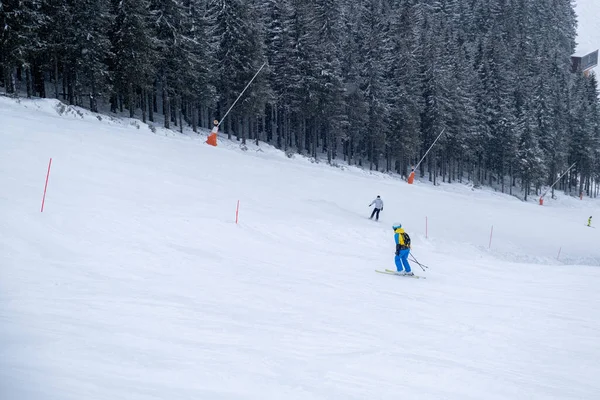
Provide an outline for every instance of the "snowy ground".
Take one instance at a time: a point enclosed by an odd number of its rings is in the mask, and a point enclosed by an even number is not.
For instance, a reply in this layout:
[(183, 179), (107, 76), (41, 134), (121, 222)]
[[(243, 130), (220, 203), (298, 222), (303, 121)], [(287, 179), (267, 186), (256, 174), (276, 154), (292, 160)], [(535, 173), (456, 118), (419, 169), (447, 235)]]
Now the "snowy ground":
[[(590, 214), (600, 221), (598, 200), (560, 197), (541, 206), (487, 190), (471, 190), (467, 185), (409, 185), (393, 177), (349, 168), (333, 168), (298, 157), (291, 159), (265, 145), (245, 152), (230, 142), (215, 148), (204, 145), (202, 138), (174, 135), (160, 129), (155, 134), (138, 121), (99, 119), (87, 111), (68, 109), (59, 116), (54, 101), (15, 101), (0, 97), (0, 400), (299, 399), (593, 399), (600, 393), (600, 296), (600, 230), (584, 226)], [(392, 222), (400, 221), (413, 238), (414, 255), (431, 268), (425, 272), (412, 265), (426, 281), (376, 274), (374, 268), (393, 268)], [(386, 203), (380, 223), (367, 220), (369, 202), (379, 193)], [(44, 213), (39, 210), (49, 157), (53, 160)], [(235, 225), (235, 206), (240, 199), (240, 225)]]

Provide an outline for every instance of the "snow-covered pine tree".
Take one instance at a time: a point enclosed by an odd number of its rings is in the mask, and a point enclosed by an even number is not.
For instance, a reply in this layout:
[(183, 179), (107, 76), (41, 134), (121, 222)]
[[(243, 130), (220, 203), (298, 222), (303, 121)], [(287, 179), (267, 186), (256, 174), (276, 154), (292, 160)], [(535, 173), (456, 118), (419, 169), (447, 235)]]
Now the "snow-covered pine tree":
[(571, 114), (569, 121), (569, 161), (577, 163), (566, 188), (567, 192), (577, 195), (583, 190), (583, 186), (593, 174), (593, 170), (595, 165), (596, 150), (600, 146), (598, 132), (599, 131), (598, 122), (597, 85), (595, 77), (586, 77), (578, 74), (572, 91), (573, 99), (570, 110)]
[(386, 66), (384, 58), (388, 23), (382, 0), (365, 0), (364, 5), (360, 10), (359, 18), (367, 23), (360, 24), (361, 30), (358, 34), (357, 40), (360, 45), (359, 51), (361, 55), (359, 62), (360, 90), (365, 101), (367, 116), (367, 126), (364, 132), (368, 146), (367, 152), (370, 162), (370, 169), (379, 170), (382, 156), (386, 159), (385, 169), (389, 169), (391, 162), (391, 151), (386, 144), (389, 122), (389, 109), (388, 105), (389, 87), (384, 79)]
[(291, 77), (296, 83), (289, 92), (292, 103), (297, 105), (299, 110), (298, 120), (301, 126), (299, 127), (300, 143), (303, 149), (307, 151), (310, 156), (316, 158), (319, 138), (318, 130), (319, 120), (319, 98), (316, 94), (319, 88), (318, 75), (319, 77), (317, 60), (321, 54), (317, 51), (318, 44), (317, 36), (313, 33), (317, 30), (313, 16), (314, 9), (311, 1), (303, 0), (292, 0), (293, 11), (290, 34), (293, 43), (296, 68), (296, 76)]
[(472, 16), (470, 10), (464, 2), (458, 1), (453, 6), (452, 10), (448, 16), (448, 35), (451, 39), (446, 46), (446, 55), (449, 65), (452, 66), (449, 79), (451, 87), (450, 94), (452, 107), (448, 124), (444, 135), (444, 139), (440, 146), (442, 150), (442, 179), (451, 182), (455, 180), (461, 180), (466, 168), (474, 162), (473, 153), (468, 145), (478, 131), (481, 121), (476, 112), (476, 87), (473, 70), (474, 48), (473, 44), (469, 42), (469, 21)]
[(367, 154), (368, 147), (366, 143), (370, 134), (368, 127), (368, 113), (366, 101), (363, 90), (364, 86), (361, 68), (364, 64), (365, 54), (363, 54), (365, 39), (363, 35), (365, 30), (364, 25), (370, 23), (362, 18), (366, 14), (365, 7), (365, 1), (350, 1), (345, 2), (343, 9), (342, 18), (343, 31), (347, 32), (342, 37), (340, 66), (344, 89), (344, 114), (346, 122), (343, 126), (342, 143), (344, 150), (344, 159), (351, 164), (363, 165), (364, 160), (368, 159)]
[(540, 119), (546, 126), (540, 130), (540, 145), (545, 154), (549, 169), (549, 174), (545, 183), (550, 185), (563, 170), (569, 166), (567, 153), (568, 145), (565, 133), (568, 129), (567, 123), (569, 116), (567, 105), (569, 96), (568, 92), (569, 86), (574, 78), (570, 71), (570, 57), (575, 50), (576, 19), (570, 1), (559, 0), (544, 3), (542, 8), (537, 8), (536, 13), (542, 12), (548, 22), (548, 28), (545, 34), (539, 36), (544, 54), (544, 62), (541, 66), (543, 72), (539, 75), (543, 77), (545, 90), (543, 102), (550, 111)]
[[(110, 37), (111, 41), (111, 72), (113, 79), (113, 96), (111, 96), (111, 108), (114, 113), (117, 109), (118, 97), (125, 98), (130, 117), (134, 117), (135, 110), (140, 105), (142, 109), (143, 121), (146, 122), (146, 111), (153, 103), (151, 99), (153, 92), (152, 87), (155, 75), (155, 67), (158, 56), (151, 25), (150, 0), (113, 0), (113, 12), (115, 17)], [(152, 115), (152, 107), (150, 107), (150, 115)]]
[(65, 69), (68, 75), (67, 85), (69, 102), (72, 104), (83, 105), (83, 99), (88, 98), (90, 110), (98, 112), (98, 99), (109, 93), (107, 60), (110, 52), (110, 42), (108, 36), (113, 16), (110, 12), (110, 5), (108, 0), (74, 0), (67, 2), (72, 19), (67, 22), (65, 40), (65, 58), (66, 62)]
[(343, 117), (343, 90), (340, 61), (341, 57), (341, 5), (339, 0), (315, 0), (312, 5), (312, 26), (315, 30), (313, 33), (316, 44), (315, 50), (316, 54), (314, 61), (315, 65), (313, 70), (316, 74), (314, 78), (316, 85), (314, 94), (318, 103), (318, 112), (316, 116), (315, 126), (323, 140), (323, 149), (327, 154), (327, 159), (330, 164), (336, 155), (336, 151), (341, 145)]
[(201, 103), (206, 105), (213, 100), (214, 92), (210, 83), (211, 75), (210, 70), (214, 60), (206, 45), (206, 12), (207, 5), (204, 0), (182, 0), (179, 6), (181, 15), (178, 28), (179, 34), (178, 40), (172, 48), (170, 53), (172, 68), (173, 73), (169, 78), (172, 87), (175, 91), (173, 95), (175, 100), (174, 115), (177, 124), (182, 132), (184, 120), (192, 126), (193, 130), (197, 130), (198, 111)]
[(0, 78), (8, 94), (17, 94), (16, 73), (25, 70), (27, 95), (31, 96), (32, 91), (31, 70), (31, 63), (34, 56), (41, 48), (39, 33), (44, 17), (40, 11), (41, 7), (41, 0), (1, 0), (0, 5), (0, 68), (2, 72)]
[[(264, 62), (261, 32), (257, 24), (255, 10), (250, 3), (240, 0), (211, 0), (209, 4), (210, 34), (216, 53), (215, 75), (219, 114), (223, 115), (232, 104), (256, 72)], [(256, 104), (258, 99), (256, 94), (264, 84), (260, 76), (250, 87), (225, 121), (225, 129), (230, 139), (233, 130), (238, 138), (245, 142), (245, 130), (242, 124), (250, 115), (251, 111), (257, 112)]]
[[(452, 1), (445, 5), (437, 1), (430, 4), (417, 4), (419, 11), (423, 16), (419, 30), (419, 40), (422, 47), (419, 51), (419, 65), (421, 70), (423, 102), (424, 106), (421, 114), (422, 154), (429, 148), (442, 130), (447, 130), (454, 114), (452, 99), (453, 82), (451, 72), (454, 66), (447, 49), (453, 39), (452, 37), (451, 17), (455, 3)], [(427, 165), (430, 179), (435, 185), (439, 166), (438, 152), (440, 147), (436, 145), (422, 166)], [(444, 145), (445, 138), (440, 139), (440, 145)]]
[[(596, 80), (569, 73), (570, 58), (575, 46), (576, 21), (571, 0), (457, 0), (435, 1), (403, 0), (140, 0), (2, 0), (0, 16), (4, 29), (0, 33), (0, 81), (10, 93), (23, 88), (45, 96), (45, 80), (53, 83), (55, 97), (96, 110), (98, 100), (112, 93), (113, 108), (142, 108), (142, 118), (159, 106), (155, 93), (162, 91), (165, 125), (190, 123), (193, 128), (223, 114), (266, 58), (269, 64), (227, 119), (224, 129), (245, 141), (247, 134), (259, 140), (258, 129), (266, 130), (266, 138), (287, 151), (291, 146), (317, 157), (318, 150), (326, 151), (329, 162), (342, 155), (350, 162), (382, 169), (381, 158), (385, 154), (385, 168), (404, 172), (419, 158), (443, 128), (445, 133), (422, 166), (432, 181), (461, 179), (464, 173), (477, 181), (500, 182), (505, 191), (505, 177), (510, 179), (510, 191), (519, 178), (527, 190), (549, 183), (576, 158), (583, 161), (561, 185), (588, 189), (596, 178), (600, 146), (595, 138), (598, 100), (592, 93)], [(522, 161), (527, 154), (535, 159)]]
[(513, 59), (507, 41), (507, 28), (503, 23), (504, 13), (507, 9), (496, 3), (490, 3), (490, 7), (486, 10), (490, 23), (489, 28), (480, 38), (475, 57), (478, 64), (478, 100), (479, 113), (482, 117), (485, 135), (480, 144), (482, 151), (483, 161), (477, 170), (484, 173), (479, 175), (479, 180), (486, 179), (488, 184), (492, 185), (496, 183), (495, 178), (499, 181), (504, 192), (505, 176), (509, 173), (510, 167), (514, 160), (517, 141), (515, 126), (516, 122), (514, 104), (514, 74), (511, 65)]
[(424, 107), (419, 65), (420, 61), (418, 54), (422, 48), (418, 40), (419, 31), (422, 15), (418, 11), (415, 0), (400, 0), (393, 2), (390, 12), (388, 33), (390, 38), (386, 41), (386, 48), (384, 61), (386, 66), (385, 80), (389, 87), (388, 103), (389, 117), (388, 138), (387, 142), (392, 155), (396, 160), (396, 171), (406, 176), (409, 172), (410, 165), (416, 163), (420, 142), (421, 113)]
[(181, 105), (179, 101), (182, 87), (182, 81), (180, 75), (185, 67), (189, 66), (188, 53), (184, 48), (185, 43), (184, 30), (185, 10), (181, 0), (151, 0), (152, 22), (158, 53), (158, 57), (156, 61), (157, 77), (162, 93), (162, 108), (164, 116), (164, 128), (170, 128), (172, 121), (176, 126), (178, 122), (177, 106)]
[(271, 0), (266, 2), (263, 12), (267, 18), (265, 22), (265, 46), (269, 67), (269, 84), (272, 91), (272, 99), (267, 110), (267, 120), (272, 136), (276, 137), (275, 144), (286, 151), (290, 145), (295, 146), (298, 152), (302, 153), (306, 146), (304, 132), (302, 128), (303, 117), (301, 117), (302, 101), (299, 97), (301, 91), (302, 75), (299, 50), (297, 41), (299, 33), (297, 30), (299, 26), (296, 22), (299, 15), (292, 1), (288, 0)]

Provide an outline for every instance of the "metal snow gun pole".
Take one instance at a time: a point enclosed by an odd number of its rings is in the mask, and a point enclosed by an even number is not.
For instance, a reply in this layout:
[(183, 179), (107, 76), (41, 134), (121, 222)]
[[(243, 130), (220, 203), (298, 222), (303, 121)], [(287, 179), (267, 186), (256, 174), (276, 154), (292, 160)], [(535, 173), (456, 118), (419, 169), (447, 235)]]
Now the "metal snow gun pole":
[(560, 179), (576, 165), (576, 163), (573, 163), (568, 169), (561, 174), (555, 182), (551, 185), (549, 189), (546, 190), (541, 196), (539, 200), (539, 205), (543, 205), (543, 199), (548, 192), (558, 183)]
[(411, 172), (408, 178), (408, 182), (409, 184), (413, 184), (415, 175), (415, 171), (419, 166), (436, 143), (445, 131), (445, 128), (444, 128), (426, 152), (425, 154), (417, 164), (417, 165), (411, 168)]
[(217, 135), (219, 127), (225, 118), (229, 113), (242, 96), (247, 89), (251, 84), (264, 67), (266, 65), (266, 61), (262, 65), (245, 87), (221, 119), (220, 121), (216, 120), (213, 121), (214, 126), (206, 142), (208, 144), (213, 146), (217, 146)]

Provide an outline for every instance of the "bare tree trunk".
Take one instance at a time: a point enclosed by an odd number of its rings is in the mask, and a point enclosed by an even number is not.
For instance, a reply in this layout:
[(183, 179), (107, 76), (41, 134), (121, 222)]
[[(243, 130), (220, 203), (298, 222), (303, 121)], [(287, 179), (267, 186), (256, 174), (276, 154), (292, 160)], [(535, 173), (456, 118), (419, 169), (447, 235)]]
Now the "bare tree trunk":
[(331, 166), (332, 163), (333, 155), (333, 139), (331, 130), (331, 126), (326, 126), (326, 137), (327, 155), (328, 162)]
[(75, 87), (74, 89), (75, 83), (74, 72), (72, 71), (72, 67), (68, 67), (68, 76), (67, 87), (69, 103), (71, 105), (75, 105)]
[(5, 83), (6, 93), (9, 94), (16, 94), (15, 74), (13, 68), (9, 66), (8, 66), (4, 68)]
[(113, 92), (110, 97), (110, 104), (111, 112), (116, 113), (117, 113), (118, 103), (118, 96), (117, 94)]
[(68, 69), (66, 64), (66, 60), (63, 60), (63, 64), (62, 66), (63, 70), (62, 81), (62, 93), (63, 101), (67, 102), (68, 101), (67, 88), (67, 82), (69, 78), (68, 75)]
[(281, 139), (279, 133), (279, 125), (277, 108), (278, 108), (277, 104), (272, 105), (271, 114), (271, 118), (272, 136), (276, 141), (276, 147), (281, 150)]
[(141, 96), (142, 121), (145, 123), (147, 122), (147, 91), (146, 87), (142, 87)]
[(228, 140), (231, 140), (232, 136), (231, 134), (232, 128), (232, 117), (230, 116), (226, 121), (227, 132), (227, 136)]
[(353, 159), (353, 141), (352, 137), (350, 137), (347, 142), (347, 146), (346, 155), (347, 153), (346, 160), (348, 164), (348, 165), (352, 165)]
[(204, 111), (204, 107), (201, 103), (197, 102), (196, 101), (197, 109), (196, 107), (197, 119), (197, 125), (199, 128), (203, 127), (203, 120), (204, 116), (203, 115)]
[(304, 117), (305, 116), (300, 116), (301, 124), (299, 132), (299, 144), (298, 149), (297, 149), (299, 154), (303, 154), (305, 152), (306, 148), (306, 121)]
[(184, 100), (183, 99), (182, 104), (183, 122), (187, 123), (190, 127), (192, 125), (191, 120), (191, 115), (190, 111), (191, 107), (191, 102), (188, 100)]
[(197, 133), (198, 131), (198, 119), (199, 115), (198, 108), (198, 103), (196, 100), (192, 102), (191, 107), (191, 120), (193, 132)]
[(435, 154), (435, 150), (432, 150), (430, 166), (431, 170), (432, 182), (434, 186), (435, 186), (439, 176), (438, 165), (437, 159), (437, 155)]
[(182, 99), (180, 95), (177, 97), (176, 105), (179, 122), (180, 133), (183, 133), (183, 129), (182, 110)]
[(26, 82), (26, 86), (27, 98), (31, 98), (32, 96), (32, 84), (31, 73), (31, 69), (28, 65), (26, 68), (25, 66)]
[(47, 98), (46, 82), (46, 78), (44, 73), (40, 64), (36, 62), (32, 68), (33, 82), (33, 88), (34, 94), (37, 92), (40, 98)]
[(314, 122), (311, 121), (311, 132), (312, 144), (311, 142), (312, 148), (312, 155), (315, 159), (316, 161), (317, 157), (318, 141), (318, 136), (317, 127), (316, 127)]
[(3, 80), (5, 88), (6, 93), (8, 94), (9, 92), (9, 69), (7, 66), (3, 66), (2, 70), (3, 76)]
[(146, 90), (147, 95), (148, 117), (149, 121), (154, 122), (154, 116), (156, 101), (156, 99), (154, 87), (153, 86), (150, 90)]
[(513, 173), (513, 169), (512, 164), (509, 168), (509, 177), (510, 181), (509, 186), (509, 194), (511, 195), (513, 194), (514, 178)]
[(287, 152), (289, 147), (289, 131), (288, 116), (286, 111), (282, 108), (280, 112), (280, 116), (281, 126), (283, 138), (284, 147), (284, 151)]
[(96, 94), (96, 90), (95, 77), (93, 73), (92, 74), (91, 82), (90, 103), (90, 109), (93, 113), (98, 111), (97, 107)]
[(168, 89), (167, 80), (165, 76), (163, 79), (163, 102), (164, 122), (164, 126), (166, 129), (170, 129), (171, 111), (171, 106), (168, 91)]
[[(255, 142), (256, 146), (259, 146), (259, 138), (260, 134), (259, 123), (259, 118), (261, 118), (257, 116), (256, 118), (255, 125)], [(262, 116), (263, 124), (263, 128), (264, 126), (264, 112)]]
[(163, 116), (166, 116), (167, 114), (167, 102), (165, 101), (166, 99), (166, 90), (164, 86), (163, 85), (162, 91), (163, 89), (163, 94), (162, 92), (163, 98), (162, 105), (163, 111), (162, 109)]
[(128, 100), (129, 116), (130, 118), (134, 118), (135, 114), (135, 105), (134, 92), (133, 83), (129, 83), (128, 86)]
[[(158, 95), (157, 82), (158, 81), (154, 80), (153, 85), (151, 91), (152, 104), (151, 105), (153, 112), (150, 114), (152, 114), (158, 113)], [(152, 122), (155, 119), (151, 119)]]
[(57, 52), (55, 50), (54, 55), (54, 84), (55, 98), (59, 100), (59, 65)]
[(178, 121), (177, 108), (176, 106), (177, 102), (177, 97), (174, 102), (171, 102), (171, 110), (170, 108), (171, 116), (171, 123), (172, 121), (175, 127), (179, 126), (178, 125)]
[(369, 139), (369, 170), (373, 170), (373, 164), (374, 166), (373, 159), (373, 148), (374, 150), (373, 140), (371, 136)]
[(243, 116), (239, 118), (241, 127), (242, 141), (241, 145), (246, 145), (246, 140), (247, 136), (246, 131), (246, 127), (247, 129), (249, 125), (248, 121), (249, 122), (246, 117)]

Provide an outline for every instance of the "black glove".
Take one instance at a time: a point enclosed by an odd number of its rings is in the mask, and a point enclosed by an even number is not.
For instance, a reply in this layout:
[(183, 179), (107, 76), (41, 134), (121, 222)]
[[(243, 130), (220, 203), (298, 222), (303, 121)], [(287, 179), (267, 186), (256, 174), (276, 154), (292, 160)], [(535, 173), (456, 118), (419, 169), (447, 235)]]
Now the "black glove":
[(397, 256), (399, 256), (399, 251), (396, 251), (395, 254)]

